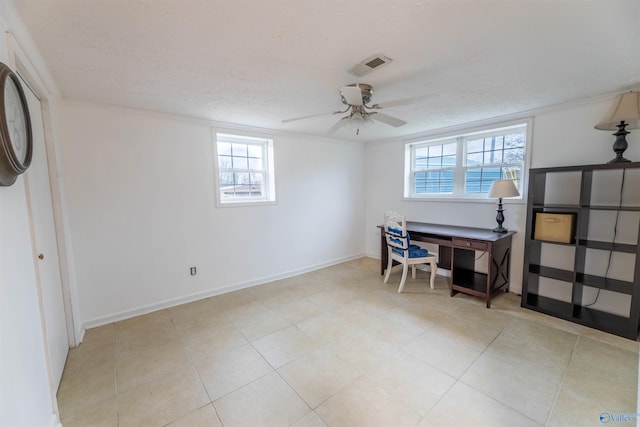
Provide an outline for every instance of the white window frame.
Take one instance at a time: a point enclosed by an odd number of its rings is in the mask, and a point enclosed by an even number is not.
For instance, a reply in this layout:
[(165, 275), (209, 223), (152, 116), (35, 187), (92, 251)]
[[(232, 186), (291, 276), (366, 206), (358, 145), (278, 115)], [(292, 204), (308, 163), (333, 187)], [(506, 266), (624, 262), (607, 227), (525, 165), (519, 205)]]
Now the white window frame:
[[(218, 207), (266, 205), (276, 203), (274, 160), (274, 142), (272, 138), (263, 136), (253, 135), (248, 135), (244, 132), (224, 131), (220, 131), (212, 130), (215, 180), (216, 203)], [(219, 165), (218, 142), (236, 142), (244, 144), (260, 146), (262, 150), (263, 166), (263, 170), (245, 169), (236, 169), (232, 168), (221, 170)], [(223, 197), (220, 186), (220, 173), (227, 172), (259, 173), (263, 175), (263, 189), (262, 196), (256, 197), (247, 196), (227, 197)]]
[[(433, 200), (463, 201), (476, 200), (487, 200), (487, 193), (473, 193), (465, 194), (465, 172), (474, 167), (469, 167), (465, 164), (466, 154), (466, 141), (476, 138), (507, 133), (511, 130), (523, 127), (525, 135), (524, 158), (521, 163), (498, 163), (491, 165), (487, 164), (478, 166), (478, 168), (497, 167), (515, 165), (521, 167), (520, 179), (517, 183), (520, 196), (509, 200), (521, 200), (525, 198), (530, 160), (532, 121), (531, 117), (507, 122), (488, 124), (472, 128), (459, 128), (446, 133), (434, 134), (418, 139), (405, 142), (404, 195), (403, 199), (408, 201)], [(456, 142), (456, 158), (455, 167), (445, 168), (454, 171), (454, 178), (453, 193), (415, 193), (415, 173), (422, 171), (414, 168), (415, 160), (415, 149), (421, 147), (446, 144)]]

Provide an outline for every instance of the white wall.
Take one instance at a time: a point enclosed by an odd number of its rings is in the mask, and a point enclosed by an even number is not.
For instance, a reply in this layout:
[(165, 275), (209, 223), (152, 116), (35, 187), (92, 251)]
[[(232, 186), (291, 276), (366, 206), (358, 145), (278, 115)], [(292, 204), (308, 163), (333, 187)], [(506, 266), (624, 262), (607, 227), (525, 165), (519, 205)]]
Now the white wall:
[[(33, 249), (31, 239), (24, 176), (20, 176), (14, 185), (9, 187), (0, 187), (0, 426), (52, 426), (57, 422), (55, 398), (51, 393), (49, 374), (45, 349), (43, 327), (37, 288)], [(21, 23), (15, 22), (10, 5), (3, 1), (0, 5), (0, 61), (8, 65), (9, 57), (7, 49), (6, 31), (16, 31)]]
[[(404, 144), (400, 141), (384, 141), (378, 143), (368, 144), (366, 152), (366, 180), (367, 184), (366, 219), (366, 254), (375, 257), (380, 257), (380, 243), (379, 231), (375, 226), (381, 223), (384, 211), (393, 210), (403, 213), (412, 220), (426, 222), (489, 228), (495, 227), (495, 200), (466, 202), (416, 201), (403, 201)], [(593, 127), (607, 111), (613, 100), (613, 96), (595, 99), (581, 103), (547, 109), (534, 115), (531, 145), (531, 167), (545, 167), (605, 163), (616, 156), (611, 147), (615, 139), (610, 132), (596, 131)], [(526, 194), (522, 200), (505, 199), (505, 227), (518, 232), (513, 236), (510, 290), (521, 293), (524, 255), (524, 236), (526, 216)], [(625, 157), (640, 162), (640, 130), (633, 131), (627, 138), (630, 147), (625, 153)]]
[[(362, 255), (364, 246), (362, 219), (364, 214), (364, 145), (324, 139), (286, 135), (274, 135), (277, 204), (251, 207), (215, 207), (212, 131), (209, 123), (172, 116), (89, 104), (67, 103), (60, 110), (61, 161), (64, 173), (78, 288), (80, 322), (86, 326), (93, 326), (181, 302), (264, 282)], [(197, 266), (197, 276), (189, 276), (189, 266)]]

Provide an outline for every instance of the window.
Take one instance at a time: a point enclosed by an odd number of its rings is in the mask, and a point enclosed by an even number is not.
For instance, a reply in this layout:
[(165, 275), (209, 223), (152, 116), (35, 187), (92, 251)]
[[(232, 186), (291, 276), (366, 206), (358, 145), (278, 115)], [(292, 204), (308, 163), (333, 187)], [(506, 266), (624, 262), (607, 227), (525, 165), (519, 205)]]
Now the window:
[(477, 132), (473, 132), (442, 138), (410, 143), (406, 145), (405, 190), (405, 197), (412, 198), (439, 197), (482, 197), (487, 194), (493, 181), (499, 179), (513, 179), (522, 194), (522, 178), (525, 162), (527, 131), (527, 123)]
[(233, 203), (268, 202), (275, 202), (273, 163), (273, 141), (269, 139), (249, 137), (218, 133), (216, 144), (217, 167), (218, 173), (218, 201), (221, 205)]

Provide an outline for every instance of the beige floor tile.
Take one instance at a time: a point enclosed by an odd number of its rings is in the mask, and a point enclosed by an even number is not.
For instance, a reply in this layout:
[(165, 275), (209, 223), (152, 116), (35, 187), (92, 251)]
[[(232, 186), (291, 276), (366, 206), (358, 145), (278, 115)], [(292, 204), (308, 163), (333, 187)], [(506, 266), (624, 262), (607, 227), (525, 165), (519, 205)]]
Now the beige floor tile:
[(160, 324), (171, 323), (171, 318), (167, 310), (159, 310), (147, 314), (120, 321), (115, 323), (116, 334), (119, 335), (128, 333), (140, 328), (146, 328), (152, 326), (156, 326)]
[(636, 353), (605, 343), (601, 342), (585, 337), (580, 337), (576, 346), (570, 365), (570, 371), (598, 372), (610, 376), (620, 376), (624, 378), (632, 377), (638, 373), (638, 357)]
[(290, 426), (293, 427), (328, 427), (320, 418), (315, 412), (311, 411), (307, 415)]
[(188, 322), (196, 319), (203, 315), (214, 311), (210, 298), (205, 298), (166, 309), (175, 325), (178, 322)]
[(304, 298), (324, 310), (335, 310), (355, 299), (357, 295), (354, 291), (346, 289), (329, 289)]
[(317, 347), (318, 344), (294, 326), (286, 328), (267, 336), (253, 342), (253, 345), (270, 364), (276, 369), (295, 359)]
[(366, 303), (358, 300), (345, 305), (336, 311), (353, 326), (360, 328), (358, 329), (369, 331), (379, 336), (390, 343), (399, 346), (403, 345), (422, 334), (425, 330), (425, 328), (398, 315), (398, 311), (389, 310), (377, 307), (373, 307)]
[(248, 344), (225, 352), (217, 353), (197, 359), (193, 360), (197, 370), (204, 385), (211, 402), (244, 386), (257, 379), (264, 376), (273, 371), (273, 369), (252, 346)]
[(177, 344), (180, 342), (180, 337), (173, 323), (170, 320), (165, 322), (160, 322), (154, 325), (146, 325), (127, 329), (122, 332), (116, 331), (116, 358), (123, 354), (155, 349), (172, 343)]
[(416, 299), (416, 295), (398, 294), (397, 291), (397, 286), (393, 289), (383, 288), (372, 291), (361, 296), (359, 300), (362, 301), (375, 308), (390, 311), (404, 307), (408, 302)]
[(202, 331), (195, 336), (183, 342), (194, 360), (201, 360), (215, 354), (227, 351), (245, 345), (249, 343), (242, 333), (231, 323), (222, 322), (218, 324), (209, 325), (206, 331)]
[(223, 427), (211, 403), (207, 405), (198, 409), (191, 413), (169, 424), (167, 427)]
[(426, 418), (421, 419), (423, 420), (415, 427), (436, 427), (436, 424), (433, 423)]
[(585, 328), (581, 335), (587, 338), (591, 338), (591, 339), (629, 351), (636, 353), (640, 353), (640, 342), (621, 337), (614, 335), (601, 331), (594, 329), (589, 328)]
[(203, 387), (194, 371), (191, 367), (189, 370), (178, 371), (153, 382), (144, 384), (117, 396), (118, 408), (119, 426), (123, 427), (130, 426), (163, 426), (196, 410), (209, 402)]
[(214, 406), (222, 422), (225, 427), (270, 426), (287, 426), (299, 420), (311, 410), (277, 373), (274, 372), (214, 402)]
[(117, 362), (117, 381), (118, 393), (124, 392), (142, 384), (152, 381), (172, 373), (177, 370), (185, 370), (191, 367), (191, 361), (186, 351), (182, 345), (171, 343), (164, 346), (157, 348), (135, 352), (123, 353), (119, 355)]
[(173, 321), (180, 320), (187, 320), (199, 316), (203, 313), (206, 313), (213, 310), (213, 305), (211, 302), (211, 298), (204, 298), (198, 300), (168, 308), (169, 315)]
[(426, 290), (424, 295), (422, 295), (412, 300), (406, 301), (406, 304), (413, 305), (419, 304), (421, 306), (432, 311), (440, 311), (446, 314), (450, 314), (456, 310), (461, 304), (468, 302), (460, 293), (454, 297), (450, 297), (449, 281), (448, 283), (449, 278), (443, 278), (444, 282), (440, 282), (436, 279), (435, 290)]
[(85, 406), (105, 400), (116, 395), (116, 377), (115, 360), (111, 365), (107, 365), (96, 368), (85, 369), (73, 372), (64, 371), (57, 394), (57, 398), (59, 406), (64, 407), (68, 405)]
[(269, 307), (293, 324), (310, 318), (322, 313), (322, 309), (316, 305), (302, 298), (299, 298), (276, 304)]
[(497, 337), (505, 326), (511, 319), (511, 317), (502, 313), (488, 309), (485, 306), (462, 303), (456, 310), (440, 319), (431, 329), (458, 341), (469, 345), (480, 351), (482, 351)]
[(458, 382), (452, 388), (436, 405), (427, 416), (428, 421), (438, 426), (445, 427), (473, 426), (478, 427), (532, 427), (541, 425), (498, 402), (473, 389), (462, 383)]
[(385, 391), (368, 378), (361, 377), (318, 407), (315, 411), (328, 426), (373, 427), (379, 426), (384, 427), (392, 426), (396, 427), (407, 426), (414, 426), (422, 419), (419, 415), (400, 401)]
[(233, 323), (249, 341), (253, 341), (288, 327), (292, 324), (273, 310), (264, 309), (245, 316), (237, 316), (232, 321)]
[(368, 257), (363, 257), (348, 262), (347, 264), (356, 268), (366, 271), (374, 273), (378, 273), (379, 269), (380, 261), (376, 259)]
[(213, 310), (217, 313), (224, 314), (230, 318), (230, 319), (237, 315), (244, 315), (255, 311), (259, 311), (265, 308), (257, 298), (251, 294), (251, 290), (247, 289), (228, 293), (209, 298)]
[(335, 281), (323, 278), (313, 277), (312, 275), (316, 272), (312, 272), (298, 277), (298, 282), (294, 285), (299, 297), (306, 298), (311, 296), (331, 289), (335, 289)]
[(214, 302), (215, 307), (213, 312), (218, 316), (222, 316), (222, 318), (228, 322), (243, 321), (241, 320), (251, 319), (252, 316), (259, 315), (270, 309), (259, 301), (254, 301), (235, 303), (231, 300), (229, 304), (223, 304)]
[(388, 313), (383, 317), (374, 317), (369, 319), (369, 325), (366, 324), (366, 319), (360, 319), (363, 321), (362, 326), (366, 328), (390, 343), (396, 346), (402, 346), (415, 339), (425, 332), (426, 328), (417, 323), (408, 321), (401, 316), (395, 316), (393, 311)]
[(549, 425), (584, 425), (598, 421), (601, 414), (619, 415), (625, 413), (635, 414), (637, 402), (638, 374), (638, 362), (636, 353), (605, 343), (588, 338), (580, 337), (549, 421)]
[(353, 368), (325, 348), (319, 348), (282, 367), (278, 371), (285, 380), (304, 400), (311, 408), (315, 408), (323, 402), (356, 379), (359, 375)]
[(197, 306), (196, 311), (190, 315), (183, 307), (184, 312), (179, 312), (179, 314), (175, 314), (171, 311), (173, 318), (173, 322), (182, 339), (189, 339), (207, 334), (211, 328), (221, 324), (229, 323), (227, 317), (222, 313), (217, 313), (207, 305)]
[(118, 427), (118, 421), (117, 400), (115, 396), (108, 399), (92, 404), (85, 406), (80, 406), (66, 405), (61, 408), (61, 422), (66, 427), (84, 427), (88, 426), (97, 427)]
[(366, 373), (378, 368), (382, 364), (388, 360), (398, 351), (398, 347), (394, 346), (388, 341), (374, 334), (363, 330), (352, 332), (347, 332), (337, 336), (326, 344), (327, 348), (351, 366), (355, 370), (361, 373)]
[(115, 340), (106, 338), (108, 339), (91, 339), (82, 343), (74, 348), (70, 348), (64, 369), (64, 373), (68, 376), (84, 371), (91, 370), (99, 370), (103, 368), (115, 368)]
[[(551, 427), (562, 426), (571, 427), (575, 426), (604, 425), (627, 425), (632, 426), (636, 425), (634, 421), (617, 424), (608, 419), (606, 415), (636, 414), (635, 404), (625, 397), (620, 398), (618, 389), (612, 395), (605, 393), (611, 389), (607, 386), (603, 392), (597, 389), (594, 394), (592, 386), (588, 391), (582, 387), (586, 379), (575, 381), (570, 380), (563, 384), (546, 425)], [(586, 380), (596, 385), (600, 379), (591, 377)], [(606, 423), (599, 420), (601, 416), (605, 416)], [(634, 408), (629, 411), (629, 407)]]
[(455, 338), (447, 335), (443, 330), (436, 330), (434, 327), (415, 340), (403, 347), (404, 351), (455, 378), (459, 378), (465, 371), (478, 357), (481, 353), (477, 348), (467, 343), (459, 341)]
[(115, 323), (104, 325), (99, 327), (88, 329), (85, 333), (81, 344), (89, 344), (95, 341), (111, 341), (115, 340)]
[(565, 331), (555, 329), (545, 325), (541, 325), (525, 320), (516, 318), (511, 321), (497, 338), (490, 345), (485, 354), (502, 360), (515, 366), (527, 367), (532, 370), (537, 370), (561, 375), (566, 369), (579, 336)]
[(531, 367), (524, 363), (513, 365), (500, 359), (485, 355), (481, 355), (463, 375), (460, 381), (539, 423), (544, 424), (550, 412), (563, 377), (563, 370), (554, 372), (541, 369), (537, 366)]
[(260, 300), (262, 304), (263, 304), (270, 309), (275, 309), (296, 300), (300, 300), (309, 295), (308, 293), (304, 292), (302, 288), (296, 286), (292, 284), (291, 285), (283, 287), (279, 289), (263, 293)]
[(319, 344), (326, 344), (335, 341), (339, 337), (348, 334), (357, 333), (360, 329), (351, 324), (347, 320), (337, 313), (331, 312), (323, 312), (321, 314), (297, 323), (296, 327)]
[(377, 370), (366, 375), (383, 389), (397, 398), (422, 416), (426, 415), (437, 402), (453, 385), (456, 381), (454, 378), (403, 352), (399, 352), (392, 359)]
[(446, 316), (445, 313), (439, 310), (431, 308), (422, 302), (415, 301), (411, 304), (405, 304), (401, 307), (395, 308), (390, 311), (391, 315), (403, 322), (408, 322), (423, 329), (423, 331), (429, 329), (442, 320)]

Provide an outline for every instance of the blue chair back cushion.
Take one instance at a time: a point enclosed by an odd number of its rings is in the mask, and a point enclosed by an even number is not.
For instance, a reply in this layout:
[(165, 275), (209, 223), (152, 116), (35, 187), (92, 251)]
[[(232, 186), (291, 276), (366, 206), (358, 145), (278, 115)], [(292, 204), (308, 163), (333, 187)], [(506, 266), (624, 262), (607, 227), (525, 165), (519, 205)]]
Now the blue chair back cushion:
[[(392, 227), (388, 227), (387, 229), (389, 233), (397, 235), (398, 237), (403, 239), (406, 237), (407, 242), (407, 246), (413, 246), (411, 245), (410, 244), (410, 236), (408, 232), (407, 232), (405, 237), (405, 235), (403, 235), (402, 229), (400, 229)], [(391, 237), (391, 240), (398, 244), (402, 245), (404, 242), (398, 239), (393, 239), (395, 238)], [(417, 245), (412, 245), (415, 246)]]
[[(409, 258), (415, 258), (424, 257), (428, 256), (428, 250), (421, 248), (417, 245), (413, 244), (410, 244), (410, 236), (408, 232), (404, 237), (401, 229), (390, 227), (388, 227), (388, 232), (393, 234), (398, 235), (399, 238), (395, 238), (390, 236), (390, 240), (395, 243), (399, 245), (405, 245), (403, 240), (406, 236), (406, 238), (409, 254)], [(393, 248), (391, 250), (401, 256), (404, 256), (404, 250), (399, 248)]]

